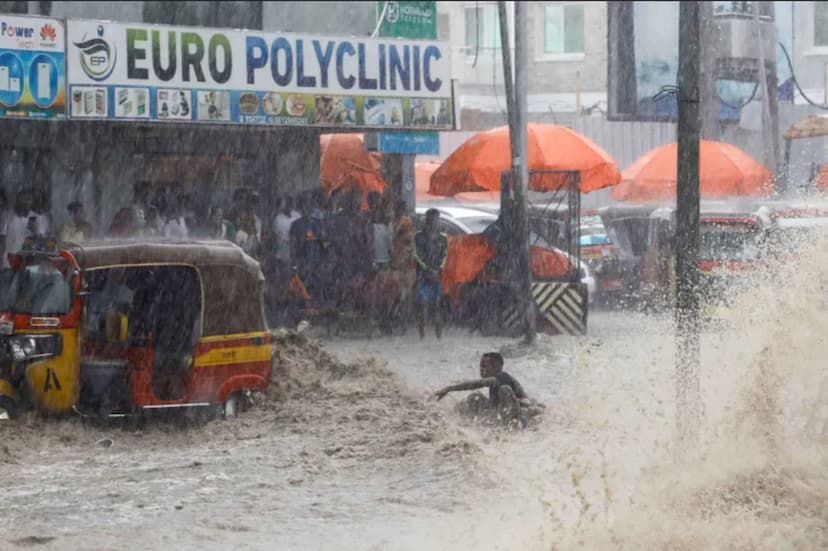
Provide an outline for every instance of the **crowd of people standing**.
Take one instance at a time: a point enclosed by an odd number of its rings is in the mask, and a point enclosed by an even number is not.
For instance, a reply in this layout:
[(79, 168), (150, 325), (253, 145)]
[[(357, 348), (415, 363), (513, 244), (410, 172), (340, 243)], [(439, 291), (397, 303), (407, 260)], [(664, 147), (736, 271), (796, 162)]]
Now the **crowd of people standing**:
[(389, 332), (403, 325), (409, 314), (409, 300), (415, 277), (413, 246), (414, 226), (403, 201), (393, 204), (377, 192), (364, 197), (360, 192), (334, 191), (330, 196), (318, 190), (295, 196), (282, 196), (278, 200), (269, 243), (265, 248), (262, 263), (269, 281), (270, 296), (268, 302), (278, 312), (289, 317), (294, 315), (297, 304), (317, 303), (341, 311), (372, 312), (384, 330)]
[[(271, 209), (266, 209), (259, 194), (249, 188), (236, 188), (230, 205), (212, 204), (204, 216), (197, 216), (190, 193), (176, 192), (181, 186), (168, 186), (160, 191), (145, 180), (134, 183), (132, 204), (117, 211), (105, 231), (98, 232), (87, 219), (82, 203), (74, 201), (67, 205), (68, 220), (60, 229), (53, 228), (43, 192), (26, 188), (17, 194), (13, 207), (8, 209), (6, 195), (0, 189), (0, 232), (4, 266), (9, 266), (7, 253), (19, 252), (29, 237), (55, 237), (61, 244), (80, 243), (96, 238), (153, 238), (226, 240), (235, 243), (261, 263), (267, 282), (265, 297), (270, 318), (276, 322), (293, 323), (310, 304), (337, 311), (370, 312), (387, 333), (404, 326), (413, 313), (414, 299), (422, 306), (417, 316), (422, 334), (427, 309), (440, 299), (439, 273), (445, 263), (445, 245), (434, 247), (422, 236), (415, 237), (414, 226), (404, 201), (393, 202), (376, 192), (366, 194), (341, 189), (327, 195), (321, 188), (296, 195), (280, 195)], [(440, 319), (437, 308), (434, 313), (439, 337)]]

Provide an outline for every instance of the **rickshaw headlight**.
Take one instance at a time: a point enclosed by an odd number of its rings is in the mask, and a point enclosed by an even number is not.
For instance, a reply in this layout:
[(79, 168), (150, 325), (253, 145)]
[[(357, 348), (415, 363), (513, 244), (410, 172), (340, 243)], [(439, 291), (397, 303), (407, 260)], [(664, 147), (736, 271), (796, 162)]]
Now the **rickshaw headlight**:
[(11, 349), (12, 355), (15, 361), (20, 361), (29, 359), (44, 358), (54, 356), (61, 353), (62, 347), (62, 340), (60, 335), (54, 334), (55, 335), (17, 336), (11, 340)]
[(21, 345), (22, 351), (25, 356), (34, 356), (37, 349), (35, 341), (33, 338), (23, 338)]
[(12, 356), (15, 361), (19, 361), (24, 360), (26, 356), (23, 350), (21, 343), (17, 340), (13, 340), (11, 343), (11, 348)]

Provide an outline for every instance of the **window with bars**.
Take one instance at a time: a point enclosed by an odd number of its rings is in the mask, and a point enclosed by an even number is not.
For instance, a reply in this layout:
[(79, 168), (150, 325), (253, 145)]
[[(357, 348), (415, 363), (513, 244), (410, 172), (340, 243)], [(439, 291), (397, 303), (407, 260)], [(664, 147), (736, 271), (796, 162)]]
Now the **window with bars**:
[(563, 5), (548, 5), (544, 7), (544, 53), (548, 55), (556, 55), (584, 53), (584, 6), (580, 4), (565, 4)]

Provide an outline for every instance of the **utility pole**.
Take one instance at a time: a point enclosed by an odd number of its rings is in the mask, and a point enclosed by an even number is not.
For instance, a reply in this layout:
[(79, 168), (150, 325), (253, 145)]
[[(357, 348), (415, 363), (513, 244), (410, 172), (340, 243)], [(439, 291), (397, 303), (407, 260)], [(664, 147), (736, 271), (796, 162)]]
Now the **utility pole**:
[(675, 316), (676, 338), (676, 458), (681, 459), (693, 450), (698, 440), (698, 427), (701, 414), (699, 380), (700, 344), (698, 281), (699, 217), (700, 212), (699, 157), (701, 125), (700, 94), (700, 29), (701, 1), (685, 1), (680, 3), (679, 33), (678, 104), (678, 172), (676, 218), (676, 269), (677, 291)]
[[(754, 1), (752, 5), (754, 29), (757, 42), (757, 51), (759, 55), (759, 81), (763, 87), (762, 104), (762, 133), (765, 162), (772, 174), (776, 175), (779, 154), (778, 147), (778, 106), (775, 101), (777, 92), (776, 85), (775, 70), (772, 79), (767, 70), (766, 60), (762, 35), (762, 27), (759, 16), (760, 8), (760, 2)], [(770, 102), (774, 102), (773, 107)]]
[(512, 87), (508, 34), (508, 23), (505, 1), (498, 1), (498, 7), (507, 97), (512, 98), (507, 103), (510, 125), (510, 139), (512, 154), (512, 196), (514, 231), (514, 253), (516, 263), (515, 280), (521, 309), (525, 317), (525, 339), (528, 344), (534, 344), (536, 337), (534, 301), (532, 294), (530, 254), (527, 207), (528, 189), (527, 107), (527, 21), (526, 4), (522, 2), (514, 2), (515, 50), (515, 79)]
[(700, 17), (700, 75), (699, 79), (702, 120), (701, 127), (701, 135), (703, 139), (717, 141), (719, 137), (720, 104), (717, 92), (717, 78), (716, 71), (718, 54), (720, 50), (720, 35), (715, 21), (712, 2), (702, 2)]
[(508, 18), (505, 1), (498, 1), (498, 17), (500, 29), (502, 61), (504, 73), (504, 85), (506, 94), (507, 112), (507, 118), (510, 131), (510, 140), (512, 151), (516, 151), (518, 148), (515, 117), (516, 113), (515, 103), (514, 82), (512, 74), (512, 69), (509, 37)]

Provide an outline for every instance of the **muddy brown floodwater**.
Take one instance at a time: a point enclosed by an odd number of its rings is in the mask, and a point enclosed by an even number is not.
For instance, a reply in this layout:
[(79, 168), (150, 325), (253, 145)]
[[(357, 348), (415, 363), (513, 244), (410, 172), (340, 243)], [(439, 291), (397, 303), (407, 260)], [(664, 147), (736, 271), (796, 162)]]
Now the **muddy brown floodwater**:
[[(508, 341), (452, 332), (440, 341), (409, 336), (390, 339), (327, 339), (319, 346), (296, 334), (282, 338), (280, 372), (265, 401), (239, 418), (187, 428), (162, 423), (147, 425), (140, 431), (34, 418), (0, 426), (0, 549), (219, 549), (455, 550), (473, 549), (823, 549), (828, 547), (828, 390), (824, 360), (828, 355), (828, 314), (817, 274), (828, 262), (827, 254), (813, 251), (814, 268), (797, 272), (794, 286), (784, 270), (758, 279), (747, 294), (719, 313), (703, 334), (701, 381), (704, 415), (699, 421), (701, 443), (698, 455), (676, 465), (671, 454), (674, 421), (673, 340), (671, 318), (657, 314), (592, 313), (588, 338), (545, 337), (529, 352)], [(494, 428), (455, 415), (453, 408), (463, 393), (435, 403), (430, 394), (445, 384), (475, 376), (481, 352), (503, 349), (507, 368), (547, 409), (542, 419), (523, 432)]]

